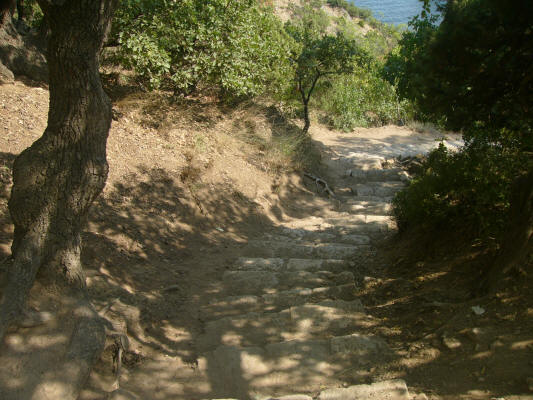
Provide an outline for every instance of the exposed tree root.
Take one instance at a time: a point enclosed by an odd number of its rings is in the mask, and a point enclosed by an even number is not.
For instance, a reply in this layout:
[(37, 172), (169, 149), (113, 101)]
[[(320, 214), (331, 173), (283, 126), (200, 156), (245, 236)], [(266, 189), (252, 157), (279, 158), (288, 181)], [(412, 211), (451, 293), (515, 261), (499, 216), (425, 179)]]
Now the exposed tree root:
[(74, 326), (65, 356), (55, 367), (54, 371), (41, 381), (37, 386), (32, 399), (39, 400), (53, 398), (68, 400), (76, 400), (85, 385), (94, 366), (104, 348), (105, 340), (105, 326), (102, 319), (98, 315), (86, 296), (68, 297), (62, 306), (71, 308), (70, 314), (67, 318), (74, 320)]
[[(32, 399), (42, 399), (55, 398), (69, 400), (75, 400), (84, 386), (95, 363), (103, 350), (105, 341), (105, 329), (104, 322), (97, 313), (89, 301), (85, 289), (61, 288), (59, 309), (66, 313), (68, 321), (65, 325), (74, 325), (65, 356), (55, 367), (53, 373), (42, 380), (37, 386)], [(15, 259), (8, 271), (8, 280), (3, 295), (3, 299), (0, 309), (0, 337), (2, 341), (8, 331), (32, 327), (49, 322), (52, 318), (52, 314), (47, 312), (29, 310), (25, 310), (25, 304), (35, 280), (42, 258), (38, 239), (33, 240), (29, 234), (19, 245)]]
[(315, 183), (317, 188), (317, 192), (321, 191), (325, 193), (329, 196), (333, 198), (336, 198), (335, 193), (330, 188), (326, 181), (320, 178), (308, 173), (304, 173), (304, 176), (314, 180)]

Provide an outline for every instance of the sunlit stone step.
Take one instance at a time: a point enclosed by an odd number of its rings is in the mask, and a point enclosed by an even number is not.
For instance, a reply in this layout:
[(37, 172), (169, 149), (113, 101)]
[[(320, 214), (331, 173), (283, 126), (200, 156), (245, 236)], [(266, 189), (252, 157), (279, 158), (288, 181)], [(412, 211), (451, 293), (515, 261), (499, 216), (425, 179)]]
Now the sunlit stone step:
[(277, 311), (294, 306), (301, 305), (307, 303), (315, 303), (327, 300), (344, 300), (348, 301), (356, 299), (356, 287), (354, 282), (342, 285), (312, 288), (283, 290), (260, 296), (247, 295), (237, 296), (230, 296), (217, 300), (213, 300), (209, 305), (202, 307), (202, 312), (211, 319), (221, 317), (242, 314), (252, 312)]
[(214, 350), (203, 355), (199, 360), (199, 369), (209, 375), (211, 385), (215, 391), (214, 396), (221, 398), (235, 398), (240, 399), (261, 396), (269, 396), (273, 398), (282, 395), (297, 394), (314, 395), (327, 387), (338, 387), (343, 383), (341, 375), (343, 371), (350, 370), (351, 377), (355, 379), (363, 379), (368, 376), (368, 365), (386, 363), (390, 358), (390, 352), (385, 342), (377, 337), (354, 334), (330, 339), (303, 341), (296, 340), (270, 344), (263, 347), (220, 346)]
[(217, 347), (221, 345), (252, 346), (298, 339), (303, 340), (319, 339), (349, 333), (358, 327), (362, 326), (371, 319), (364, 314), (364, 308), (359, 300), (346, 301), (340, 300), (328, 300), (319, 303), (307, 304), (291, 307), (280, 312), (254, 312), (235, 316), (231, 316), (207, 322), (205, 326), (205, 332), (199, 336), (196, 342), (198, 351), (203, 352)]
[(311, 288), (349, 284), (354, 282), (354, 277), (351, 272), (345, 271), (337, 274), (329, 271), (319, 271), (315, 272), (301, 271), (286, 271), (282, 272), (260, 271), (226, 271), (223, 276), (223, 282), (227, 293), (231, 295), (254, 295), (258, 296), (269, 293), (275, 293), (281, 290)]

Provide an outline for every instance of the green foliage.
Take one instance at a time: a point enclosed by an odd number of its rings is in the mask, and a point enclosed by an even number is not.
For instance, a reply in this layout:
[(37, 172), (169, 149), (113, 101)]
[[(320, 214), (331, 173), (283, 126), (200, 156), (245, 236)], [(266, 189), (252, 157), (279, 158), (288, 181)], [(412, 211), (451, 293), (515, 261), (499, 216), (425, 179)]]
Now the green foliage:
[(368, 53), (358, 46), (356, 40), (346, 37), (341, 30), (334, 36), (327, 33), (327, 26), (321, 25), (323, 11), (306, 6), (298, 8), (301, 18), (287, 23), (285, 29), (298, 45), (291, 58), (295, 63), (295, 72), (294, 77), (295, 89), (302, 101), (305, 125), (303, 131), (307, 132), (310, 124), (309, 111), (309, 104), (311, 96), (317, 87), (319, 80), (329, 79), (334, 76), (352, 73), (357, 65), (368, 64), (369, 58)]
[(294, 40), (299, 43), (303, 43), (308, 40), (315, 40), (327, 35), (331, 21), (327, 14), (320, 8), (322, 2), (312, 2), (301, 5), (293, 4), (289, 7), (294, 17), (285, 24), (285, 29)]
[(392, 123), (405, 123), (410, 117), (409, 103), (405, 101), (399, 101), (394, 87), (380, 77), (375, 68), (356, 68), (353, 74), (337, 77), (322, 95), (320, 101), (321, 109), (325, 111), (330, 124), (335, 128), (346, 131), (350, 131), (357, 127), (379, 126)]
[(276, 88), (282, 86), (278, 81), (289, 75), (291, 66), (287, 57), (291, 44), (279, 21), (270, 10), (260, 7), (255, 0), (240, 1), (222, 0), (184, 0), (179, 2), (168, 0), (130, 0), (122, 3), (114, 28), (120, 43), (120, 59), (126, 66), (131, 67), (152, 87), (167, 86), (177, 91), (186, 92), (193, 90), (199, 85), (217, 85), (229, 94), (236, 96), (247, 96), (259, 94), (269, 86)]
[[(355, 125), (381, 124), (401, 120), (405, 112), (395, 97), (391, 85), (381, 79), (376, 68), (364, 69), (360, 67), (373, 65), (387, 53), (399, 35), (398, 31), (383, 24), (363, 36), (359, 27), (348, 18), (341, 18), (336, 21), (336, 34), (332, 32), (332, 20), (321, 8), (325, 0), (314, 0), (291, 6), (293, 19), (283, 27), (271, 10), (261, 7), (258, 0), (233, 1), (229, 0), (185, 0), (177, 2), (170, 0), (123, 0), (117, 14), (110, 39), (119, 43), (118, 60), (127, 67), (133, 68), (148, 88), (162, 87), (187, 94), (199, 87), (217, 87), (221, 94), (229, 96), (253, 96), (267, 92), (283, 102), (286, 107), (296, 100), (304, 104), (304, 114), (308, 116), (308, 104), (315, 89), (323, 96), (319, 104), (331, 114), (331, 120), (335, 126), (350, 129)], [(328, 4), (345, 8), (354, 16), (371, 18), (370, 13), (366, 14), (350, 4), (339, 1)]]
[(433, 120), (441, 120), (447, 128), (465, 132), (467, 138), (480, 137), (495, 142), (505, 141), (509, 144), (531, 147), (531, 130), (533, 123), (532, 113), (526, 111), (533, 102), (533, 65), (530, 60), (533, 53), (533, 28), (531, 21), (532, 4), (519, 0), (503, 2), (498, 0), (457, 0), (440, 6), (445, 14), (442, 23), (437, 28), (434, 18), (427, 13), (410, 24), (415, 31), (405, 33), (399, 50), (389, 58), (385, 73), (389, 80), (397, 82), (400, 94), (415, 101), (422, 115)]
[(512, 183), (517, 170), (522, 166), (525, 159), (515, 152), (503, 151), (501, 147), (493, 144), (476, 142), (469, 145), (462, 151), (450, 153), (442, 143), (439, 148), (430, 153), (417, 175), (406, 190), (399, 192), (393, 200), (393, 214), (401, 231), (417, 226), (431, 231), (445, 227), (452, 228), (456, 226), (469, 226), (472, 234), (484, 238), (494, 236), (504, 228), (509, 207)]
[[(437, 30), (437, 17), (433, 17), (427, 14), (423, 17), (416, 17), (410, 21), (409, 25), (411, 29), (404, 32), (399, 42), (397, 47), (390, 52), (384, 65), (382, 70), (382, 74), (384, 78), (397, 87), (397, 92), (402, 99), (409, 99), (416, 104), (425, 100), (419, 96), (422, 83), (426, 76), (426, 66), (429, 61), (427, 51), (430, 43)], [(417, 106), (417, 118), (424, 120), (427, 119)]]
[(296, 60), (296, 79), (299, 87), (307, 93), (320, 77), (353, 72), (354, 68), (356, 64), (362, 64), (368, 61), (368, 57), (366, 53), (357, 46), (355, 42), (347, 39), (340, 33), (335, 36), (326, 36), (316, 39), (311, 39), (305, 38), (302, 44), (302, 49)]
[(384, 70), (384, 76), (397, 84), (400, 95), (410, 99), (416, 104), (418, 114), (447, 128), (462, 131), (467, 144), (464, 150), (456, 154), (449, 154), (442, 147), (431, 154), (421, 175), (403, 192), (397, 195), (394, 201), (394, 213), (401, 230), (414, 226), (437, 227), (442, 225), (469, 224), (474, 232), (487, 237), (501, 233), (507, 219), (515, 179), (532, 168), (533, 132), (533, 115), (529, 110), (533, 101), (533, 66), (530, 59), (533, 54), (533, 27), (530, 20), (531, 4), (518, 0), (503, 2), (496, 0), (457, 0), (439, 4), (444, 17), (439, 27), (428, 12), (410, 23), (413, 30), (405, 33), (398, 50), (390, 56)]
[(44, 19), (44, 15), (41, 9), (36, 0), (25, 0), (23, 4), (24, 12), (24, 20), (27, 25), (32, 28), (40, 28), (42, 24)]
[(360, 18), (366, 20), (371, 18), (372, 14), (371, 10), (358, 7), (351, 3), (346, 0), (327, 0), (328, 5), (332, 7), (340, 8), (346, 10), (350, 16), (350, 17), (355, 18)]

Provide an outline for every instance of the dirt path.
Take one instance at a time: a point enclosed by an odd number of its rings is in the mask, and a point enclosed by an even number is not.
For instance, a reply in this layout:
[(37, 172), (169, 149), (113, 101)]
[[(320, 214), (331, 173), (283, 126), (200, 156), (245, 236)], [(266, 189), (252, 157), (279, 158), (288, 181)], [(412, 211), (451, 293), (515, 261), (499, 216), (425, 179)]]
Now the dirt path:
[[(156, 294), (161, 297), (148, 325), (137, 310), (118, 300), (110, 306), (108, 318), (114, 313), (127, 317), (122, 322), (132, 337), (134, 351), (128, 352), (117, 395), (136, 396), (141, 399), (264, 398), (275, 396), (302, 395), (297, 399), (350, 399), (357, 393), (368, 398), (409, 399), (404, 381), (387, 380), (395, 354), (375, 332), (376, 320), (367, 314), (358, 296), (359, 269), (372, 263), (375, 243), (394, 230), (394, 225), (388, 215), (391, 196), (404, 185), (405, 174), (390, 161), (394, 156), (421, 153), (436, 145), (436, 138), (415, 134), (407, 129), (388, 127), (345, 134), (316, 129), (313, 137), (323, 149), (326, 181), (336, 189), (337, 197), (329, 199), (314, 193), (315, 182), (307, 181), (308, 190), (293, 192), (283, 208), (278, 222), (251, 232), (245, 245), (230, 245), (213, 256), (207, 250), (199, 271), (191, 273), (193, 293), (181, 284), (173, 284), (173, 276), (163, 275), (169, 283)], [(102, 390), (110, 391), (114, 383), (103, 366), (82, 398), (97, 399)], [(157, 341), (149, 338), (154, 331), (160, 332)], [(363, 385), (375, 381), (382, 382), (374, 385)]]
[[(408, 398), (425, 392), (430, 399), (527, 399), (527, 388), (533, 343), (531, 335), (533, 307), (524, 297), (509, 296), (470, 304), (463, 283), (469, 272), (447, 273), (455, 264), (461, 270), (471, 253), (463, 253), (456, 261), (449, 253), (436, 254), (435, 262), (406, 258), (391, 259), (383, 242), (395, 229), (388, 215), (391, 195), (403, 186), (406, 175), (393, 164), (393, 157), (423, 153), (439, 144), (439, 134), (417, 133), (403, 127), (363, 128), (349, 134), (331, 131), (316, 124), (311, 131), (315, 142), (321, 150), (323, 169), (309, 172), (319, 175), (335, 190), (336, 199), (318, 193), (315, 182), (298, 174), (274, 181), (269, 150), (271, 137), (282, 138), (289, 127), (269, 108), (255, 106), (234, 110), (232, 114), (201, 102), (180, 113), (185, 105), (158, 104), (134, 95), (115, 102), (116, 115), (108, 145), (111, 170), (107, 187), (92, 212), (82, 255), (91, 296), (100, 314), (110, 322), (109, 332), (129, 337), (129, 347), (123, 353), (119, 385), (113, 368), (118, 342), (112, 337), (81, 399), (90, 400), (117, 399), (199, 399), (220, 398), (261, 399), (290, 395), (295, 399)], [(13, 332), (3, 346), (0, 361), (1, 399), (21, 399), (33, 397), (40, 383), (61, 385), (54, 371), (68, 336), (59, 320), (53, 324)], [(10, 183), (9, 168), (15, 156), (42, 133), (46, 120), (47, 91), (18, 84), (0, 87), (0, 197), (0, 256), (8, 256), (12, 228), (7, 210)], [(55, 311), (37, 286), (29, 303), (32, 307)], [(472, 304), (488, 310), (481, 318), (472, 313)], [(448, 137), (447, 144), (452, 147), (460, 143), (457, 137)]]

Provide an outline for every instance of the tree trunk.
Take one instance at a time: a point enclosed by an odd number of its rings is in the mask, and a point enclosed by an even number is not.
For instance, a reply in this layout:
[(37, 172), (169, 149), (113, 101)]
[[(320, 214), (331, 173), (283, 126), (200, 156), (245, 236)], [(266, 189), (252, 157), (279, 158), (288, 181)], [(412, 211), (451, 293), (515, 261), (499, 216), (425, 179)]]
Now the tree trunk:
[(510, 211), (509, 226), (506, 236), (499, 254), (495, 259), (486, 279), (481, 286), (483, 291), (492, 291), (508, 276), (510, 271), (524, 261), (531, 248), (533, 233), (533, 168), (529, 172), (519, 177), (515, 182), (513, 186)]
[(310, 102), (304, 100), (304, 106), (303, 110), (304, 114), (304, 124), (303, 131), (302, 131), (304, 135), (308, 133), (310, 126), (310, 120), (308, 103)]
[[(114, 7), (115, 0), (43, 0), (39, 2), (50, 24), (51, 34), (48, 51), (50, 104), (47, 127), (42, 137), (17, 157), (13, 167), (13, 186), (9, 207), (15, 229), (12, 251), (14, 262), (8, 273), (8, 282), (0, 309), (0, 341), (4, 337), (7, 327), (23, 314), (25, 301), (39, 270), (39, 277), (44, 284), (53, 285), (61, 294), (79, 300), (82, 309), (87, 307), (85, 282), (80, 259), (81, 233), (90, 206), (103, 189), (107, 175), (106, 143), (111, 121), (111, 105), (101, 86), (98, 68), (98, 58)], [(82, 312), (77, 326), (85, 328), (90, 344), (84, 348), (85, 355), (74, 354), (80, 346), (78, 329), (73, 333), (68, 354), (74, 359), (81, 356), (80, 364), (94, 357), (103, 344), (103, 328), (93, 312)]]

